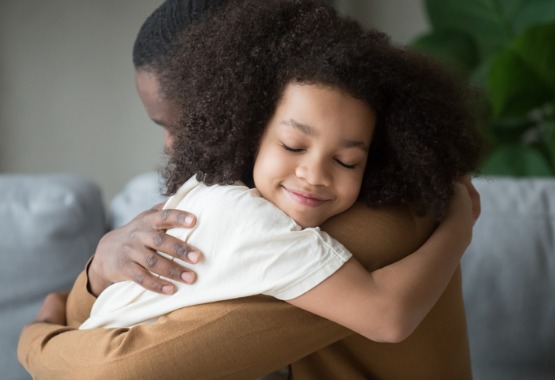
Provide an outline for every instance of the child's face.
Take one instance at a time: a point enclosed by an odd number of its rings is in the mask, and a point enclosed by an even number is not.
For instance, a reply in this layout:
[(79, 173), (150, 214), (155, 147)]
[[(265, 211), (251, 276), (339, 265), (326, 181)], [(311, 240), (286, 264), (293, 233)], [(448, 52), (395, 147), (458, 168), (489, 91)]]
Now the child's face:
[(272, 202), (304, 228), (318, 226), (331, 217), (347, 209), (355, 203), (359, 193), (375, 124), (375, 112), (365, 103), (336, 88), (319, 85), (288, 84), (274, 114), (266, 128), (261, 141), (253, 172), (255, 186), (264, 198)]

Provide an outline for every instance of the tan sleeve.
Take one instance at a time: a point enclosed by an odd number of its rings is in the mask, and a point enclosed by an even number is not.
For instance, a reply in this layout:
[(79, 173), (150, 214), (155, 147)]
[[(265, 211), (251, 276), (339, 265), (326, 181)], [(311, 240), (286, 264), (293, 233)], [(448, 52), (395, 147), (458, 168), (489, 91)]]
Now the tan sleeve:
[[(137, 326), (131, 329), (107, 329), (77, 330), (66, 327), (39, 323), (30, 325), (22, 331), (18, 348), (19, 360), (34, 377), (63, 379), (112, 378), (122, 379), (153, 378), (175, 379), (190, 378), (254, 379), (302, 358), (327, 346), (334, 347), (333, 343), (356, 335), (335, 324), (272, 298), (258, 296), (191, 307), (174, 311), (154, 324)], [(343, 243), (370, 269), (392, 262), (415, 250), (431, 234), (432, 222), (416, 218), (405, 208), (377, 212), (362, 206), (357, 206), (328, 223), (324, 228)], [(87, 316), (94, 299), (86, 290), (86, 274), (81, 273), (68, 299), (68, 315), (72, 325)], [(409, 349), (402, 357), (411, 358)]]
[(69, 294), (66, 306), (66, 315), (67, 325), (70, 327), (78, 327), (87, 319), (89, 315), (96, 298), (88, 290), (88, 281), (87, 274), (88, 268), (92, 260), (91, 256), (85, 268), (78, 276)]
[(346, 336), (350, 333), (341, 327), (282, 302), (265, 296), (258, 296), (248, 298), (196, 306), (175, 311), (152, 325), (143, 325), (128, 329), (103, 329), (79, 330), (43, 323), (31, 324), (23, 330), (19, 340), (18, 353), (20, 362), (35, 378), (80, 379), (112, 378), (117, 379), (157, 378), (164, 379), (202, 379), (206, 378), (239, 379), (253, 379), (266, 374)]

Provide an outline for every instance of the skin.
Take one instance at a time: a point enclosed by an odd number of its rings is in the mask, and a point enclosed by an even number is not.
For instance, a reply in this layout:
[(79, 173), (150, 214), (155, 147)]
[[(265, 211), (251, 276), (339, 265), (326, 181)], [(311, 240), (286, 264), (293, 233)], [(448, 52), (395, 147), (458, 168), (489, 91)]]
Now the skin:
[(65, 310), (68, 296), (70, 292), (57, 292), (48, 294), (43, 304), (37, 313), (34, 322), (45, 322), (54, 324), (65, 325), (66, 323), (66, 317)]
[(177, 117), (177, 113), (171, 105), (171, 103), (166, 101), (160, 94), (160, 89), (159, 82), (156, 75), (150, 71), (138, 70), (135, 73), (135, 82), (137, 91), (143, 105), (148, 116), (154, 123), (163, 128), (164, 132), (164, 145), (165, 149), (171, 149), (173, 139), (171, 131)]
[(359, 194), (371, 140), (376, 120), (375, 113), (362, 101), (334, 88), (314, 85), (290, 84), (285, 90), (273, 116), (268, 124), (262, 137), (253, 172), (255, 186), (262, 196), (277, 206), (303, 227), (317, 227), (329, 218), (346, 210), (354, 204)]

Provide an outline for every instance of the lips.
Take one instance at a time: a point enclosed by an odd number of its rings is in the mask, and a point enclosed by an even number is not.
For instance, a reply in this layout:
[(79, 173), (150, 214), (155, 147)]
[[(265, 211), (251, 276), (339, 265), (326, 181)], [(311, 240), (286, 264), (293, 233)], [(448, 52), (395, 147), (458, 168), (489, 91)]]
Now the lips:
[(311, 207), (316, 207), (320, 206), (330, 200), (316, 194), (314, 194), (299, 190), (292, 190), (284, 187), (284, 189), (291, 199), (300, 204)]

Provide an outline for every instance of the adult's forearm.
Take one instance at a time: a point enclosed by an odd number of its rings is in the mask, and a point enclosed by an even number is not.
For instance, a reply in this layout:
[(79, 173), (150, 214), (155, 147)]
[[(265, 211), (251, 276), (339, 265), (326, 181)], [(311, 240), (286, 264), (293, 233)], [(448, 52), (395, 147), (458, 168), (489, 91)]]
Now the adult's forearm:
[(20, 361), (29, 372), (38, 378), (74, 379), (101, 378), (136, 379), (162, 378), (166, 379), (201, 378), (249, 379), (261, 376), (299, 359), (350, 334), (347, 330), (280, 301), (262, 296), (197, 306), (176, 311), (160, 319), (157, 324), (137, 326), (131, 329), (109, 329), (75, 330), (66, 327), (40, 323), (29, 325), (22, 333), (18, 350)]

